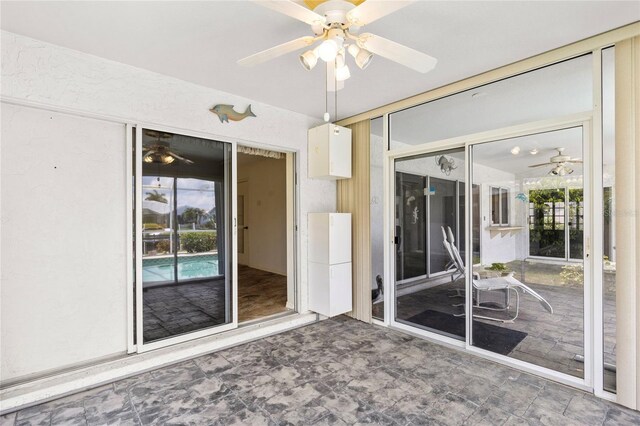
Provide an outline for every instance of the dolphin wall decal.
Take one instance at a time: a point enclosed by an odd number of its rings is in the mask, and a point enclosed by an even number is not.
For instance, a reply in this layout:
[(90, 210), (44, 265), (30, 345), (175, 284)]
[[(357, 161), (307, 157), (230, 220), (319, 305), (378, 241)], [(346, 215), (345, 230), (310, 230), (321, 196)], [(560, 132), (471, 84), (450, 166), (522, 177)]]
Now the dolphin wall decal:
[(234, 110), (234, 106), (230, 105), (218, 104), (211, 108), (210, 111), (218, 116), (221, 122), (222, 123), (232, 121), (240, 121), (248, 117), (257, 117), (251, 110), (251, 105), (248, 106), (244, 113), (240, 113)]

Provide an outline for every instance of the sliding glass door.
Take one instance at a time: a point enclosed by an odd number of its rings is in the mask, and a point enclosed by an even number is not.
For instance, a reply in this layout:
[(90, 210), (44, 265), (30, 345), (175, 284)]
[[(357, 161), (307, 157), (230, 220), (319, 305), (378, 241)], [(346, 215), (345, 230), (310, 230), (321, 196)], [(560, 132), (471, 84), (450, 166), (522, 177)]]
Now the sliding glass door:
[(235, 327), (233, 316), (232, 231), (231, 227), (232, 207), (232, 144), (149, 129), (138, 129), (136, 149), (136, 219), (137, 250), (136, 278), (137, 341), (139, 348), (143, 350)]
[[(494, 200), (497, 187), (507, 195), (492, 211), (501, 210), (500, 220), (485, 224), (472, 232), (482, 234), (480, 256), (483, 264), (475, 267), (471, 281), (472, 319), (471, 346), (581, 379), (586, 379), (585, 356), (585, 322), (589, 294), (585, 285), (586, 258), (584, 252), (585, 213), (583, 209), (585, 173), (582, 165), (585, 154), (583, 125), (575, 126), (475, 144), (470, 147), (472, 182), (480, 187), (478, 198)], [(565, 157), (557, 158), (559, 149)], [(489, 212), (479, 213), (482, 218)]]
[(465, 336), (464, 264), (456, 262), (454, 255), (460, 251), (460, 229), (464, 228), (460, 212), (465, 206), (464, 181), (464, 149), (400, 158), (394, 161), (395, 191), (395, 254), (396, 278), (394, 288), (395, 320), (456, 339), (462, 340)]
[[(392, 288), (392, 324), (466, 347), (470, 351), (488, 352), (505, 361), (514, 360), (569, 383), (591, 383), (589, 364), (592, 360), (586, 339), (590, 301), (585, 276), (589, 273), (588, 254), (585, 250), (589, 219), (586, 215), (585, 184), (589, 180), (582, 165), (587, 152), (585, 124), (581, 121), (533, 129), (517, 136), (503, 137), (497, 131), (494, 139), (467, 140), (465, 148), (432, 151), (427, 147), (407, 153), (387, 154), (394, 181), (392, 196), (393, 206), (396, 279)], [(565, 157), (557, 158), (559, 142)]]

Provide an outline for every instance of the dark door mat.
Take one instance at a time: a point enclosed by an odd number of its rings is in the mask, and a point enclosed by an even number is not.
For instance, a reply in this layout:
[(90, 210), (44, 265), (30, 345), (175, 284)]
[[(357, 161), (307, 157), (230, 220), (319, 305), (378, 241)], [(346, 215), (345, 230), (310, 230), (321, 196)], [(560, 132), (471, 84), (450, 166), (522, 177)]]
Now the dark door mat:
[[(528, 335), (527, 333), (477, 321), (473, 322), (473, 342), (474, 346), (496, 353), (504, 355), (509, 355), (522, 340)], [(413, 316), (406, 321), (440, 331), (461, 337), (465, 337), (465, 317), (456, 317), (451, 314), (433, 310), (426, 310), (418, 314)]]

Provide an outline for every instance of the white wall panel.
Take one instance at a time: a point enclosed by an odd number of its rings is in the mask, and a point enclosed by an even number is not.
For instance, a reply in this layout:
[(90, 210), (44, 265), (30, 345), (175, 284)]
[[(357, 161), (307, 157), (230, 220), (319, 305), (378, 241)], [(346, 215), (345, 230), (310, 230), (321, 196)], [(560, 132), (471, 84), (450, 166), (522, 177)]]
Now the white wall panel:
[(1, 337), (2, 349), (0, 378), (3, 382), (124, 352), (127, 345), (126, 335), (125, 125), (83, 118), (25, 107), (3, 104), (1, 138), (2, 255), (1, 312)]

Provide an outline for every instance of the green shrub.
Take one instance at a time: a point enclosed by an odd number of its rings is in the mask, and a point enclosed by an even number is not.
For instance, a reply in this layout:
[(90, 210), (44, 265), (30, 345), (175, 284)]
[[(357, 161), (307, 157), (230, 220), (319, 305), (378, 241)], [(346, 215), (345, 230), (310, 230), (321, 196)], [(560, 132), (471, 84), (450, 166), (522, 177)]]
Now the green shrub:
[(155, 246), (157, 251), (161, 253), (164, 253), (169, 252), (170, 248), (170, 241), (168, 240), (160, 240), (162, 241), (158, 241)]
[(180, 234), (181, 247), (189, 253), (198, 253), (210, 251), (216, 249), (217, 245), (216, 232), (186, 232)]
[(501, 271), (499, 272), (505, 271), (507, 270), (506, 265), (503, 263), (491, 263), (493, 264), (489, 267), (485, 268), (485, 269), (493, 271)]

